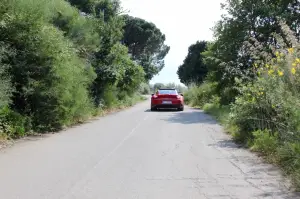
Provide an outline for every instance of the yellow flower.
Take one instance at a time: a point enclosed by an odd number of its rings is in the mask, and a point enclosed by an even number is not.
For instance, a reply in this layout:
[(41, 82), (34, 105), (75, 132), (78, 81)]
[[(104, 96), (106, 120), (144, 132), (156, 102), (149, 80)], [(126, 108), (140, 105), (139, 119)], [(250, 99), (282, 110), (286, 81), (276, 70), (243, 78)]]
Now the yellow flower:
[(292, 63), (292, 66), (295, 67), (297, 66), (297, 63), (293, 62), (295, 63)]
[(279, 76), (283, 76), (284, 75), (283, 71), (279, 70), (278, 69), (278, 74)]
[(259, 93), (262, 95), (265, 93), (263, 92)]
[(289, 53), (293, 53), (294, 51), (294, 49), (293, 48), (289, 48), (288, 51)]
[(260, 72), (256, 73), (259, 75), (262, 73)]
[(268, 71), (269, 76), (270, 75), (274, 73), (274, 69), (273, 71), (272, 69)]
[(265, 65), (267, 69), (268, 68), (271, 67), (267, 64)]
[(280, 56), (279, 55), (279, 52), (277, 50), (275, 53), (276, 57)]
[(295, 61), (297, 62), (295, 63), (300, 63), (300, 59), (298, 58), (297, 57)]
[(259, 66), (256, 64), (254, 64), (255, 68), (257, 68)]
[(296, 69), (294, 68), (291, 69), (292, 74), (295, 74), (296, 73)]

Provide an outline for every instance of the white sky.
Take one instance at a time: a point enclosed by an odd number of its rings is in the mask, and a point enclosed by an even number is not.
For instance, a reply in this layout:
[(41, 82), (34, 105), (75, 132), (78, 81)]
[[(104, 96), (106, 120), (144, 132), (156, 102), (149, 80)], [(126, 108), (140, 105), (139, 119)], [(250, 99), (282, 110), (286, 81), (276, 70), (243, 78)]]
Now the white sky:
[(169, 54), (165, 57), (165, 67), (159, 74), (152, 79), (150, 83), (155, 83), (159, 82), (164, 83), (168, 83), (173, 82), (177, 84), (180, 82), (176, 73), (178, 66), (182, 64), (187, 54), (189, 46), (199, 40), (212, 40), (213, 38), (212, 32), (210, 29), (214, 26), (215, 22), (219, 20), (221, 16), (220, 5), (224, 0), (146, 0), (121, 0), (123, 9), (129, 11), (128, 15), (141, 18), (154, 23), (166, 36), (166, 44), (171, 47)]

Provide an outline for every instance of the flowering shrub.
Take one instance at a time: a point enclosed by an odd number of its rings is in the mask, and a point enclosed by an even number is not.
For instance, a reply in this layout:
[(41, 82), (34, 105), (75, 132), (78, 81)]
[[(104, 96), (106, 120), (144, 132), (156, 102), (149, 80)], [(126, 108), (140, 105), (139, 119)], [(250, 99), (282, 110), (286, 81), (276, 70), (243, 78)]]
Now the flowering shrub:
[(299, 77), (300, 73), (300, 61), (297, 50), (293, 48), (289, 48), (286, 53), (280, 52), (276, 52), (276, 58), (273, 59), (268, 63), (261, 65), (255, 64), (254, 68), (257, 72), (258, 76), (257, 80), (253, 83), (241, 86), (239, 90), (241, 94), (236, 100), (232, 107), (231, 119), (240, 129), (240, 136), (246, 138), (253, 138), (252, 132), (259, 130), (263, 130), (267, 129), (272, 130), (269, 132), (279, 132), (279, 138), (282, 140), (300, 138), (300, 96), (298, 92), (300, 85), (300, 81)]

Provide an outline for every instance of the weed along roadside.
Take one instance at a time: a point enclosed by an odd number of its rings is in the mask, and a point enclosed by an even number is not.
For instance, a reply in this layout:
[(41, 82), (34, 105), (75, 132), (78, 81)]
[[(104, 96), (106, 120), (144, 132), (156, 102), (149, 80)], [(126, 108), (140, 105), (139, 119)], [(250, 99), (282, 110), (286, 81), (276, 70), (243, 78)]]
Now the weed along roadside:
[[(189, 85), (185, 95), (187, 103), (195, 107), (199, 107), (216, 118), (232, 136), (235, 141), (244, 145), (261, 156), (270, 163), (279, 166), (282, 170), (293, 182), (296, 189), (300, 191), (300, 96), (299, 92), (300, 84), (300, 47), (298, 29), (292, 24), (297, 23), (294, 18), (297, 14), (289, 12), (294, 9), (299, 10), (298, 5), (290, 3), (280, 3), (275, 6), (275, 3), (270, 3), (275, 7), (263, 5), (258, 1), (252, 2), (251, 7), (246, 0), (224, 4), (224, 10), (230, 13), (230, 17), (224, 16), (214, 28), (215, 40), (211, 41), (199, 41), (189, 47), (189, 53), (177, 72), (181, 82)], [(286, 14), (274, 8), (279, 6)], [(257, 14), (264, 12), (263, 16)], [(272, 23), (266, 19), (272, 19)]]
[(235, 91), (237, 94), (234, 100), (227, 104), (222, 102), (228, 93), (219, 93), (217, 89), (217, 82), (212, 82), (206, 81), (198, 86), (192, 84), (185, 93), (186, 101), (192, 106), (203, 109), (207, 113), (211, 115), (222, 124), (235, 141), (247, 147), (252, 151), (263, 157), (267, 162), (279, 166), (286, 175), (291, 179), (294, 184), (296, 189), (300, 190), (300, 96), (297, 90), (300, 86), (299, 75), (299, 71), (295, 68), (300, 66), (300, 51), (295, 49), (300, 49), (298, 44), (296, 48), (280, 49), (275, 52), (276, 58), (271, 59), (268, 63), (260, 64), (254, 64), (253, 68), (257, 71), (257, 76), (254, 82), (248, 83), (243, 83), (237, 79), (235, 83)]

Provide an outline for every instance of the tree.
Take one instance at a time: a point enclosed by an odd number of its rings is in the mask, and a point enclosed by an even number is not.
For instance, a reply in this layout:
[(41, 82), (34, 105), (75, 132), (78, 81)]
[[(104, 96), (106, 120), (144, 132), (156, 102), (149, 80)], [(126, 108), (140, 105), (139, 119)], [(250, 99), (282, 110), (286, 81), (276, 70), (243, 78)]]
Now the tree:
[(159, 89), (161, 89), (165, 87), (166, 86), (162, 83), (155, 83), (153, 87), (154, 92), (155, 92)]
[(199, 42), (198, 40), (197, 42), (189, 47), (188, 54), (185, 59), (182, 65), (178, 67), (177, 73), (181, 82), (185, 84), (196, 83), (198, 84), (203, 82), (203, 81), (206, 76), (208, 71), (207, 67), (203, 61), (203, 56), (200, 54), (203, 52), (207, 49), (207, 42), (203, 41)]
[(164, 58), (169, 53), (170, 47), (164, 44), (166, 38), (164, 34), (152, 23), (146, 21), (142, 19), (133, 17), (128, 15), (123, 15), (125, 21), (123, 42), (128, 48), (131, 55), (134, 60), (143, 67), (146, 74), (145, 79), (149, 81), (153, 78), (153, 76), (157, 74), (161, 71), (164, 66)]
[(104, 18), (106, 22), (109, 18), (114, 16), (117, 15), (120, 10), (120, 1), (118, 0), (69, 0), (67, 1), (71, 3), (70, 4), (77, 8), (82, 12), (99, 17), (101, 14), (105, 17)]
[[(144, 69), (130, 58), (127, 47), (120, 43), (123, 36), (124, 19), (118, 15), (120, 11), (119, 2), (111, 0), (88, 1), (70, 0), (71, 4), (63, 0), (17, 0), (13, 1), (3, 0), (5, 2), (0, 5), (0, 16), (1, 20), (0, 31), (0, 114), (4, 106), (7, 113), (15, 113), (26, 120), (31, 129), (25, 129), (20, 123), (9, 129), (20, 129), (24, 132), (28, 130), (43, 131), (55, 130), (72, 123), (80, 121), (94, 113), (94, 104), (99, 105), (101, 101), (106, 105), (113, 99), (117, 100), (116, 104), (120, 104), (136, 93), (139, 87), (140, 83), (144, 81)], [(94, 8), (88, 11), (89, 6)], [(14, 126), (13, 122), (7, 123)], [(82, 10), (87, 14), (81, 14)]]
[(83, 12), (87, 13), (89, 14), (94, 12), (96, 2), (98, 1), (96, 0), (68, 0), (71, 4), (72, 5), (74, 6)]
[(175, 88), (179, 93), (183, 93), (186, 89), (183, 85), (182, 87), (179, 83), (178, 85), (174, 83), (169, 83), (165, 84), (161, 83), (155, 83), (154, 85), (150, 85), (151, 90), (154, 92), (158, 90), (158, 89), (167, 88), (171, 88), (171, 89)]
[(280, 22), (282, 19), (287, 22), (290, 29), (294, 31), (299, 40), (300, 20), (299, 22), (300, 13), (296, 11), (300, 2), (295, 0), (291, 1), (284, 0), (266, 1), (255, 0), (249, 1), (244, 0), (240, 1), (232, 0), (227, 0), (222, 6), (228, 13), (228, 15), (223, 15), (221, 19), (214, 28), (214, 35), (216, 39), (209, 47), (209, 51), (203, 54), (205, 63), (209, 70), (209, 76), (210, 80), (218, 82), (217, 89), (221, 97), (221, 102), (227, 104), (233, 102), (238, 93), (235, 88), (237, 78), (245, 83), (255, 80), (256, 74), (253, 68), (253, 63), (264, 63), (276, 56), (275, 52), (278, 47), (278, 35), (282, 38), (286, 47), (293, 47), (293, 42), (286, 36), (282, 30)]
[(0, 112), (1, 110), (1, 109), (9, 104), (12, 93), (11, 81), (10, 77), (8, 73), (9, 65), (3, 63), (3, 62), (5, 58), (5, 53), (7, 53), (11, 54), (11, 53), (5, 45), (1, 42), (0, 43)]

